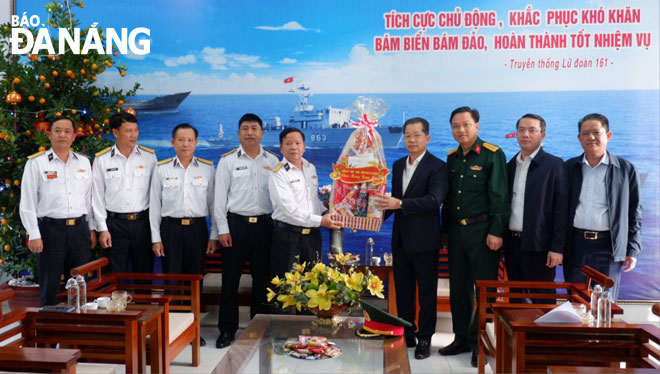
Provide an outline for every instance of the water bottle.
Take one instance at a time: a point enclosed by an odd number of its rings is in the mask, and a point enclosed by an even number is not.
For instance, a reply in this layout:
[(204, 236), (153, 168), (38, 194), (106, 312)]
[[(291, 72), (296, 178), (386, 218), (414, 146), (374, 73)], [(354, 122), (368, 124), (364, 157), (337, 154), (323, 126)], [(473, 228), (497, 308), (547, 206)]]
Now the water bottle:
[(66, 288), (68, 292), (68, 296), (67, 303), (68, 307), (74, 307), (76, 312), (80, 312), (80, 298), (79, 287), (76, 279), (72, 277), (67, 281)]
[(590, 305), (590, 309), (591, 313), (594, 317), (595, 318), (597, 318), (598, 308), (598, 301), (600, 297), (603, 290), (601, 286), (597, 283), (593, 288), (591, 295)]
[(598, 302), (598, 314), (597, 323), (599, 327), (611, 327), (611, 310), (612, 300), (610, 296), (610, 291), (604, 291), (601, 295)]
[(78, 285), (79, 289), (80, 299), (80, 305), (83, 306), (87, 304), (87, 296), (86, 283), (85, 278), (81, 275), (77, 275), (76, 277), (76, 281)]
[(365, 249), (365, 263), (367, 266), (371, 265), (372, 259), (374, 252), (375, 243), (373, 239), (374, 238), (369, 237), (366, 242)]

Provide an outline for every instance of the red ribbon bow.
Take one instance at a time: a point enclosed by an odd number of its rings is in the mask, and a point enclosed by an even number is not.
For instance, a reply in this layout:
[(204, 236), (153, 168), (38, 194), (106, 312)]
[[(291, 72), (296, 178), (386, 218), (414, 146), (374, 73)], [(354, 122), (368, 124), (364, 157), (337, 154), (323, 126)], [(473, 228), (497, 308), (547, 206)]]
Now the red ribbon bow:
[(357, 127), (366, 127), (368, 132), (368, 135), (372, 140), (374, 137), (373, 131), (374, 127), (378, 125), (378, 121), (370, 121), (367, 115), (368, 114), (363, 114), (363, 117), (356, 123), (357, 122), (352, 123), (352, 126)]

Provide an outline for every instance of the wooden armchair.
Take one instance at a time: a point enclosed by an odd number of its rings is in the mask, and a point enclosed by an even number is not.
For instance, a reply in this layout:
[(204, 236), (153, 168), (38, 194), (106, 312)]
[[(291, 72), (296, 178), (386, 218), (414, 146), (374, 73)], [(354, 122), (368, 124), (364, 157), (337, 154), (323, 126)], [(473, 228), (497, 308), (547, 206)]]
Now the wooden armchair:
[[(201, 310), (206, 311), (206, 305), (218, 305), (219, 297), (222, 285), (222, 274), (224, 265), (221, 252), (219, 251), (212, 254), (207, 254), (205, 259), (204, 274), (200, 298), (201, 298)], [(242, 274), (239, 282), (238, 299), (238, 305), (243, 306), (251, 306), (252, 279), (249, 261), (246, 261), (243, 265)]]
[[(103, 274), (102, 269), (110, 262), (104, 257), (70, 270), (72, 275), (92, 273), (93, 279), (87, 283), (88, 293), (110, 293), (115, 290), (126, 290), (133, 295), (134, 301), (149, 302), (149, 295), (135, 294), (142, 291), (155, 296), (166, 294), (172, 298), (172, 302), (167, 307), (162, 334), (164, 351), (163, 355), (164, 367), (167, 371), (170, 364), (187, 345), (192, 343), (192, 365), (196, 367), (200, 365), (200, 283), (203, 275), (191, 274), (163, 274), (141, 273), (113, 273)], [(150, 281), (150, 284), (138, 283), (134, 281)]]
[[(496, 374), (503, 372), (503, 363), (496, 360), (497, 347), (500, 343), (500, 337), (496, 334), (494, 322), (497, 316), (494, 315), (492, 306), (495, 304), (512, 309), (526, 309), (533, 308), (548, 310), (557, 306), (556, 301), (565, 300), (590, 306), (590, 292), (589, 287), (594, 281), (606, 288), (614, 286), (614, 281), (610, 278), (590, 267), (585, 265), (580, 269), (587, 277), (586, 284), (562, 282), (512, 281), (499, 280), (495, 281), (477, 281), (479, 307), (477, 312), (478, 318), (478, 373), (483, 374), (485, 370), (485, 366), (487, 359)], [(533, 304), (516, 301), (525, 298), (551, 300), (556, 302), (550, 304)], [(512, 289), (538, 289), (551, 290), (555, 293), (532, 293), (512, 292)], [(621, 314), (622, 310), (617, 306), (613, 306), (613, 313)]]

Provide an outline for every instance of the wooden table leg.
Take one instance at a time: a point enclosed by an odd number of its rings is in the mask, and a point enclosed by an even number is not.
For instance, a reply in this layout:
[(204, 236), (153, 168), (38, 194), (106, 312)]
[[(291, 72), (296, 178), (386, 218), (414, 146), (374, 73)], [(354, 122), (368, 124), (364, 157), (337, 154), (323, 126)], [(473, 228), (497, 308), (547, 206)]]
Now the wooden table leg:
[(398, 315), (398, 312), (396, 304), (396, 295), (394, 275), (393, 268), (388, 266), (388, 312), (393, 315)]
[[(150, 340), (150, 357), (151, 373), (169, 373), (169, 370), (163, 370), (163, 353), (162, 338), (161, 334), (163, 326), (162, 319), (163, 317), (161, 312), (154, 322), (155, 324), (155, 328), (151, 329)], [(168, 366), (165, 367), (169, 368)]]
[(525, 373), (525, 343), (526, 337), (524, 332), (519, 332), (517, 331), (513, 333), (513, 346), (512, 348), (513, 352), (512, 365), (514, 369), (513, 372), (516, 373)]

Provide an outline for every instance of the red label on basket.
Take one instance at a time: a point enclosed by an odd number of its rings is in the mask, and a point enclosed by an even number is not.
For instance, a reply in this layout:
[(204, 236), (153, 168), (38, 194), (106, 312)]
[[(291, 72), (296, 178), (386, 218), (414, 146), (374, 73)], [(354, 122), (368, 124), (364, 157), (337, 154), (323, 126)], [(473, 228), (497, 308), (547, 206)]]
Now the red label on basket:
[(391, 172), (386, 168), (379, 168), (375, 166), (356, 168), (347, 167), (345, 164), (333, 164), (333, 173), (329, 176), (334, 180), (338, 180), (348, 184), (357, 184), (367, 182), (372, 182), (376, 186), (386, 182), (388, 173)]

